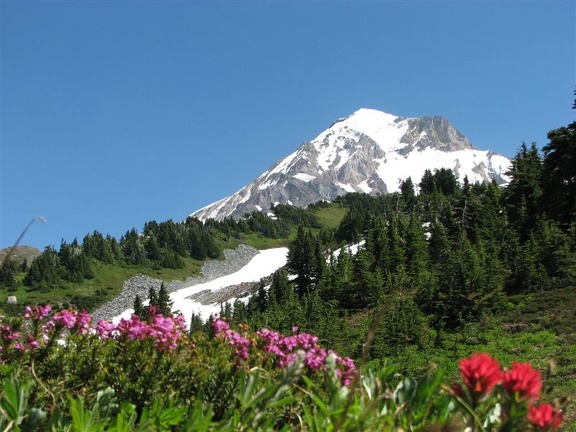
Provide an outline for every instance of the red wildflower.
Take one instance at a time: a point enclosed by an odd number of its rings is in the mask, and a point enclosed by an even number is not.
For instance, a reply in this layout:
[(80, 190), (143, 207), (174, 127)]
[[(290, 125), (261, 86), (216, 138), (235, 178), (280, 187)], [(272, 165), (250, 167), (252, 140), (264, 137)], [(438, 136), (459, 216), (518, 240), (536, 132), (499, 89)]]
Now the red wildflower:
[(510, 395), (515, 397), (517, 401), (523, 401), (537, 399), (539, 396), (539, 392), (542, 387), (540, 370), (534, 370), (529, 363), (525, 363), (513, 362), (512, 369), (505, 372), (502, 378), (503, 386)]
[(485, 353), (475, 353), (468, 359), (464, 359), (459, 362), (461, 373), (465, 384), (468, 388), (471, 394), (476, 395), (482, 395), (486, 394), (497, 384), (501, 381), (501, 372), (499, 364), (496, 359), (494, 359)]
[(562, 425), (562, 413), (556, 410), (549, 404), (545, 403), (536, 406), (534, 405), (530, 406), (527, 416), (528, 421), (536, 428), (536, 427), (543, 431), (552, 431), (558, 428)]

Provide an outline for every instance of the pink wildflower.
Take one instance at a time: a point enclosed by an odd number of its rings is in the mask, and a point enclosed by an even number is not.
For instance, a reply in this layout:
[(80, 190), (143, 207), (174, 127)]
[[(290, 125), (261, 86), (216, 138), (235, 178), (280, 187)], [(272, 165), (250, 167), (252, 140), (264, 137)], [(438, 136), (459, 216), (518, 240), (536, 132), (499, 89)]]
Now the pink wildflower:
[(355, 378), (357, 377), (358, 373), (355, 363), (352, 359), (347, 357), (343, 358), (339, 356), (336, 356), (336, 363), (339, 367), (336, 371), (343, 385), (346, 386), (350, 385)]
[(68, 329), (72, 329), (75, 326), (77, 313), (75, 310), (65, 310), (58, 312), (53, 316), (52, 320), (56, 325), (56, 327), (60, 326)]
[(27, 350), (26, 347), (22, 344), (18, 342), (13, 345), (13, 349), (24, 352)]
[(176, 320), (172, 317), (165, 317), (160, 314), (153, 316), (151, 325), (149, 325), (148, 335), (156, 339), (156, 345), (160, 350), (171, 349), (175, 349), (177, 346), (177, 342), (182, 334), (180, 325), (180, 320)]
[(87, 334), (90, 329), (90, 323), (92, 319), (91, 315), (87, 312), (87, 311), (83, 310), (82, 311), (78, 313), (76, 317), (75, 326), (74, 326), (77, 332), (81, 334)]
[(227, 330), (225, 334), (228, 341), (231, 346), (235, 348), (235, 354), (241, 359), (245, 361), (248, 360), (249, 356), (250, 341), (245, 338), (238, 333), (231, 330)]
[(7, 325), (0, 325), (0, 338), (4, 341), (9, 343), (10, 342), (16, 339), (20, 339), (22, 335), (18, 332), (14, 332), (12, 328), (13, 327), (11, 327)]
[(27, 340), (28, 346), (33, 349), (38, 347), (39, 346), (39, 342), (31, 335), (28, 335)]
[(26, 319), (39, 320), (48, 316), (52, 309), (51, 305), (41, 306), (37, 305), (32, 307), (28, 306), (25, 307), (25, 314), (24, 316)]
[(317, 371), (323, 368), (327, 355), (326, 351), (322, 348), (314, 347), (309, 350), (306, 354), (305, 361), (306, 366), (313, 371)]
[(297, 335), (298, 345), (298, 346), (303, 349), (308, 350), (316, 346), (316, 345), (318, 341), (318, 337), (309, 334), (304, 333)]
[(147, 327), (145, 323), (141, 321), (137, 315), (133, 314), (130, 319), (121, 319), (117, 326), (118, 331), (122, 334), (127, 336), (131, 340), (142, 340), (146, 336), (147, 332)]
[(100, 319), (102, 320), (99, 320), (96, 326), (96, 331), (100, 338), (102, 339), (106, 339), (113, 338), (114, 336), (114, 332), (117, 330), (115, 325), (113, 323)]
[(217, 335), (227, 330), (230, 328), (227, 322), (219, 318), (217, 318), (213, 321), (212, 326), (215, 334)]

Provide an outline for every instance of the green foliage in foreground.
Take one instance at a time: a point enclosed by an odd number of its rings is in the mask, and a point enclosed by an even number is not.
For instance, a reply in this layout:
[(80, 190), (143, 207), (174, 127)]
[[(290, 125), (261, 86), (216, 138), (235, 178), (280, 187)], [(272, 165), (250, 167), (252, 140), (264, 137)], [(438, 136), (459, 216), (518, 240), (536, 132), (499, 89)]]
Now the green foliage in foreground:
[(318, 347), (315, 336), (299, 333), (287, 336), (265, 329), (252, 333), (244, 325), (236, 332), (223, 320), (214, 320), (211, 335), (183, 331), (181, 318), (150, 314), (146, 323), (135, 317), (115, 325), (101, 321), (94, 326), (88, 313), (64, 309), (51, 315), (49, 307), (27, 308), (25, 319), (2, 321), (0, 338), (0, 429), (6, 431), (226, 431), (254, 430), (349, 431), (405, 431), (468, 430), (479, 431), (557, 431), (562, 421), (561, 407), (537, 402), (541, 387), (540, 372), (526, 363), (513, 363), (504, 369), (488, 354), (475, 354), (459, 363), (463, 379), (451, 386), (441, 370), (433, 368), (418, 378), (402, 376), (394, 366), (381, 367), (375, 373), (367, 368), (358, 372), (351, 361)]

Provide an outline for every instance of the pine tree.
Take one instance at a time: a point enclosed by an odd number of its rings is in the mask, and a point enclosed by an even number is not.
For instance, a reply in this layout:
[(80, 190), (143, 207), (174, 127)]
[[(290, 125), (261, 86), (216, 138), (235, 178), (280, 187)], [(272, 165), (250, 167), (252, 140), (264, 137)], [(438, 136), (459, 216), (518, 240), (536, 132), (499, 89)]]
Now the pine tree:
[(416, 196), (413, 183), (411, 177), (408, 177), (407, 179), (401, 182), (400, 187), (400, 192), (403, 200), (405, 204), (406, 211), (411, 211), (416, 203)]
[(426, 194), (430, 195), (437, 191), (436, 185), (435, 183), (435, 179), (432, 173), (429, 169), (426, 169), (421, 179), (419, 186), (421, 194)]
[(441, 168), (436, 170), (433, 176), (434, 178), (434, 183), (436, 190), (446, 196), (450, 196), (455, 195), (459, 188), (458, 180), (451, 169)]
[(376, 336), (372, 348), (371, 357), (379, 359), (391, 356), (399, 356), (409, 345), (421, 345), (426, 337), (426, 330), (425, 319), (411, 297), (401, 297), (396, 298), (389, 304), (381, 306), (381, 309), (375, 312), (381, 314), (382, 318), (378, 320), (378, 326), (376, 332)]
[(124, 257), (129, 264), (134, 264), (139, 265), (145, 263), (145, 251), (140, 238), (135, 228), (131, 230), (126, 232), (126, 234), (121, 238), (120, 243)]
[(399, 218), (395, 215), (391, 215), (388, 221), (387, 232), (389, 253), (388, 254), (389, 257), (388, 262), (388, 267), (385, 271), (393, 272), (404, 264), (404, 242), (401, 236), (401, 228)]
[(513, 161), (511, 169), (507, 172), (512, 178), (505, 191), (505, 201), (507, 208), (508, 219), (515, 226), (520, 238), (522, 244), (527, 241), (532, 231), (536, 226), (541, 212), (540, 202), (542, 195), (541, 179), (542, 177), (542, 160), (534, 142), (529, 149), (524, 142)]
[(42, 291), (48, 291), (54, 288), (57, 283), (61, 280), (61, 267), (58, 255), (54, 249), (55, 248), (49, 246), (45, 248), (41, 255), (35, 258), (31, 264), (29, 269), (24, 279), (24, 284), (33, 289), (38, 289)]
[(190, 324), (189, 331), (191, 335), (195, 333), (200, 331), (204, 331), (204, 324), (201, 318), (201, 316), (194, 313), (192, 313), (190, 320)]
[[(566, 126), (550, 131), (548, 135), (549, 142), (543, 149), (544, 153), (543, 168), (543, 188), (542, 201), (549, 217), (559, 222), (564, 230), (567, 230), (576, 219), (576, 121)], [(576, 108), (576, 104), (572, 108)]]
[(296, 274), (295, 282), (296, 286), (296, 291), (301, 298), (313, 289), (314, 265), (315, 267), (314, 256), (314, 246), (311, 238), (311, 234), (301, 226), (299, 226), (296, 238), (289, 246), (287, 266), (288, 270)]
[(354, 275), (353, 278), (353, 289), (347, 293), (347, 306), (354, 309), (361, 309), (375, 306), (383, 290), (382, 281), (379, 276), (379, 272), (375, 273), (371, 271), (371, 258), (369, 253), (364, 249), (360, 249), (355, 256), (353, 260)]
[(426, 235), (421, 223), (415, 214), (411, 214), (409, 218), (405, 239), (405, 266), (410, 277), (415, 281), (420, 281), (428, 266), (428, 256), (426, 239)]
[(170, 297), (166, 288), (164, 282), (162, 282), (159, 290), (155, 304), (159, 307), (159, 313), (166, 317), (172, 315), (172, 307), (173, 303), (170, 299)]
[(0, 287), (4, 287), (9, 291), (16, 291), (18, 286), (17, 281), (15, 277), (18, 271), (18, 267), (16, 263), (8, 258), (7, 258), (0, 264)]
[(159, 262), (162, 257), (162, 253), (155, 236), (151, 234), (146, 240), (144, 244), (145, 254), (146, 252), (146, 257), (150, 260), (154, 262)]
[(142, 320), (146, 320), (147, 316), (146, 309), (144, 308), (142, 300), (139, 295), (136, 295), (134, 299), (133, 307), (134, 311), (134, 314), (140, 318)]
[(377, 217), (372, 220), (370, 229), (367, 234), (365, 246), (367, 251), (372, 255), (373, 260), (372, 271), (387, 271), (390, 267), (390, 252), (389, 239), (384, 218), (380, 217)]
[(290, 292), (292, 289), (289, 284), (288, 275), (285, 270), (280, 269), (273, 274), (270, 289), (270, 301), (273, 301), (280, 306), (283, 306), (289, 298)]

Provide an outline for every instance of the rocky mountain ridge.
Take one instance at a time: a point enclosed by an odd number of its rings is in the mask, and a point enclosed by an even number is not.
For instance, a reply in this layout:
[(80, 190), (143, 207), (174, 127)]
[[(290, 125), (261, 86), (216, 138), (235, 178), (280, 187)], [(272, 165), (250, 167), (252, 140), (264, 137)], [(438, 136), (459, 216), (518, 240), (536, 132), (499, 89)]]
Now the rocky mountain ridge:
[(230, 196), (197, 211), (190, 215), (201, 219), (233, 217), (237, 218), (256, 210), (265, 212), (274, 204), (290, 204), (302, 207), (321, 200), (330, 201), (348, 192), (363, 192), (373, 194), (384, 194), (397, 191), (402, 181), (409, 177), (417, 185), (426, 169), (433, 170), (443, 168), (451, 168), (462, 182), (466, 176), (470, 182), (488, 182), (494, 179), (501, 185), (507, 182), (506, 172), (511, 164), (507, 157), (490, 151), (479, 150), (446, 119), (440, 116), (415, 118), (400, 117), (375, 110), (362, 108), (346, 118), (337, 120), (326, 130), (311, 141), (304, 143), (293, 153), (278, 162), (252, 182)]

